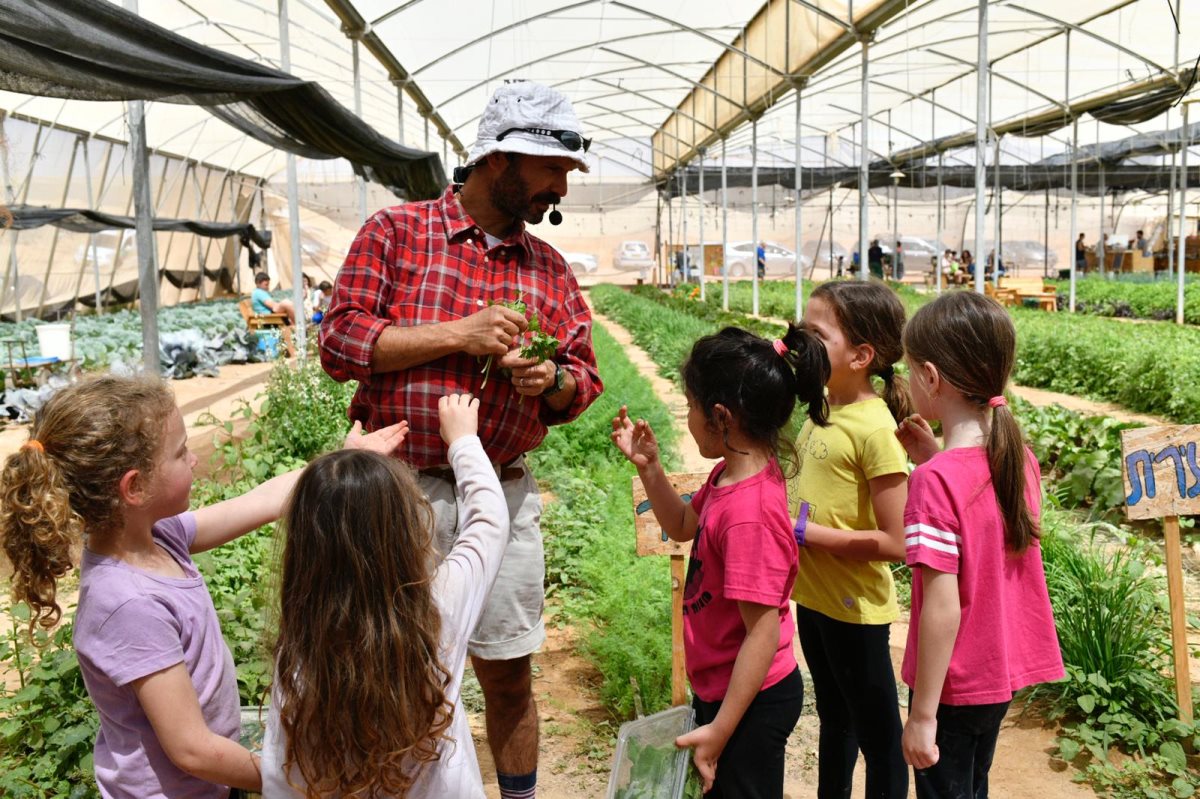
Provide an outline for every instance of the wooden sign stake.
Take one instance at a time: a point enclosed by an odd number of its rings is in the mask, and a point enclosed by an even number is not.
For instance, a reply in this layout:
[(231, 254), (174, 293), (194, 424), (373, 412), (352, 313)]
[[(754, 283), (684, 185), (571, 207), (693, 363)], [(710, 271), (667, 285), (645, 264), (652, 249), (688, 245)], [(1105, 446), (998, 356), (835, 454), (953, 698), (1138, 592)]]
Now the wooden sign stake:
[(1163, 524), (1170, 615), (1175, 688), (1180, 720), (1191, 724), (1193, 713), (1182, 572), (1182, 557), (1178, 519), (1180, 515), (1200, 514), (1200, 425), (1137, 428), (1122, 430), (1122, 472), (1126, 501), (1126, 517), (1132, 520), (1162, 518)]
[(1186, 624), (1185, 602), (1182, 575), (1182, 561), (1179, 522), (1177, 516), (1166, 516), (1163, 521), (1168, 589), (1172, 631), (1172, 645), (1176, 695), (1180, 720), (1190, 724), (1193, 719), (1193, 711)]
[[(687, 704), (687, 684), (684, 655), (683, 628), (683, 597), (686, 578), (685, 559), (690, 551), (690, 544), (670, 540), (655, 519), (650, 502), (639, 478), (633, 477), (632, 492), (636, 535), (636, 551), (639, 556), (669, 556), (671, 569), (672, 693), (672, 706)], [(686, 502), (708, 479), (708, 473), (678, 473), (666, 475), (676, 491)]]

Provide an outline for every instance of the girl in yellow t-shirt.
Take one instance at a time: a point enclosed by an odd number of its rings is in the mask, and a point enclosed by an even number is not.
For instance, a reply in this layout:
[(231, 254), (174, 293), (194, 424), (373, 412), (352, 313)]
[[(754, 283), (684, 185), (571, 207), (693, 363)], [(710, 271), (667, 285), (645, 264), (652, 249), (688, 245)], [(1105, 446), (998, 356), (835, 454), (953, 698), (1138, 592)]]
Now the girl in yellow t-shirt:
[[(818, 798), (849, 797), (854, 766), (860, 749), (866, 760), (866, 796), (875, 799), (907, 796), (908, 776), (902, 752), (898, 696), (889, 645), (890, 623), (900, 615), (888, 561), (904, 560), (903, 512), (907, 496), (907, 457), (896, 436), (897, 421), (912, 413), (906, 382), (892, 371), (903, 355), (901, 336), (906, 315), (897, 295), (880, 281), (827, 282), (814, 290), (807, 304), (803, 324), (824, 342), (832, 368), (827, 387), (831, 410), (827, 428), (806, 422), (798, 436), (799, 471), (789, 484), (790, 501), (798, 519), (799, 571), (793, 595), (798, 605), (797, 624), (800, 643), (812, 677), (820, 725)], [(883, 397), (872, 388), (872, 375), (883, 379)]]

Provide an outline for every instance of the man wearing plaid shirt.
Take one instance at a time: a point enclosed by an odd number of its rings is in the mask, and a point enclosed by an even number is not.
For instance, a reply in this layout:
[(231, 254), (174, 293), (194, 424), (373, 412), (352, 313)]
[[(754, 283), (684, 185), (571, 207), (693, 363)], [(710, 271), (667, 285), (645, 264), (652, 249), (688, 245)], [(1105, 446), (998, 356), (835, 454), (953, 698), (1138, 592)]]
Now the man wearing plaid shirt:
[[(603, 391), (591, 342), (591, 316), (570, 268), (552, 247), (525, 231), (525, 223), (535, 223), (567, 193), (567, 174), (573, 169), (588, 170), (584, 155), (589, 145), (567, 98), (540, 84), (520, 82), (502, 86), (489, 101), (462, 178), (437, 200), (402, 205), (378, 211), (361, 229), (339, 273), (320, 335), (322, 365), (335, 380), (359, 380), (349, 413), (370, 431), (407, 418), (411, 431), (398, 454), (415, 467), (436, 514), (436, 540), (445, 553), (458, 535), (454, 483), (438, 428), (438, 399), (448, 393), (471, 393), (480, 399), (480, 438), (499, 475), (509, 504), (512, 531), (502, 567), (468, 647), (485, 697), (487, 730), (503, 797), (533, 797), (536, 781), (538, 718), (532, 690), (530, 656), (545, 639), (542, 619), (544, 564), (540, 527), (541, 502), (537, 485), (525, 464), (524, 454), (540, 445), (549, 425), (570, 422)], [(528, 338), (529, 317), (498, 303), (520, 300), (538, 317), (542, 331), (559, 339), (557, 355), (547, 360), (520, 358), (520, 340)]]

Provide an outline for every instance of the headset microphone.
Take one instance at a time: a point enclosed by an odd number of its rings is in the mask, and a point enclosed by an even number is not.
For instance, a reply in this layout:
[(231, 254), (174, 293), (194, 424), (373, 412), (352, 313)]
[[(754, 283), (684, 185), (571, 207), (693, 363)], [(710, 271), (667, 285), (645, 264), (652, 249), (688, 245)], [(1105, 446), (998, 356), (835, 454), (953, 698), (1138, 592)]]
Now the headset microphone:
[(557, 226), (561, 224), (563, 218), (561, 213), (557, 209), (557, 205), (555, 205), (554, 210), (551, 211), (548, 216), (548, 220), (552, 226)]

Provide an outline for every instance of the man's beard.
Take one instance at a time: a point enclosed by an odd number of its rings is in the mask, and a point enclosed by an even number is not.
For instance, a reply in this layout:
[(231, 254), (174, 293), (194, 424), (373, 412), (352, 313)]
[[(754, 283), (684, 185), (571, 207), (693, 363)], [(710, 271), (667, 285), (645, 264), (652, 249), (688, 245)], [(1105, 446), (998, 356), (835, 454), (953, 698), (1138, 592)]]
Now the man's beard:
[(524, 180), (519, 171), (516, 158), (511, 158), (507, 167), (491, 185), (489, 197), (492, 204), (495, 209), (515, 219), (519, 219), (531, 224), (541, 223), (545, 212), (534, 208), (535, 203), (557, 204), (561, 198), (553, 192), (544, 192), (531, 197), (528, 183)]

